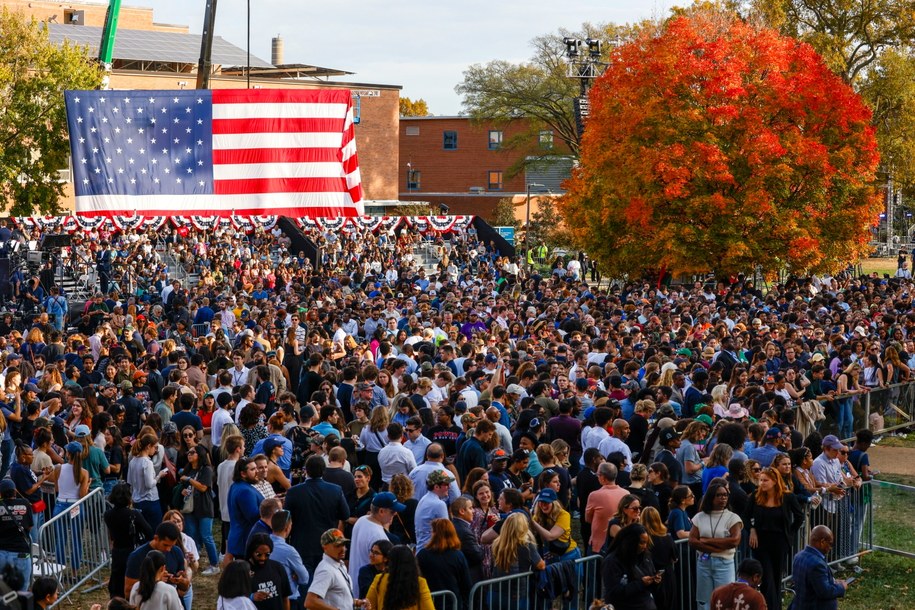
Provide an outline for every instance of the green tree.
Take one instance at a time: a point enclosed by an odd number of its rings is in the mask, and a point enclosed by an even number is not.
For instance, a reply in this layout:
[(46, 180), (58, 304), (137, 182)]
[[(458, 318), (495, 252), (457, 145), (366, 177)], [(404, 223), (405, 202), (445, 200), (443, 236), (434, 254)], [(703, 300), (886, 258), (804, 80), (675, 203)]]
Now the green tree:
[(492, 213), (491, 222), (494, 226), (509, 226), (519, 228), (522, 223), (515, 217), (515, 205), (511, 197), (507, 197), (499, 200)]
[(421, 98), (414, 101), (407, 97), (401, 97), (399, 100), (400, 116), (405, 117), (421, 117), (430, 115), (426, 101)]
[(915, 10), (910, 0), (745, 0), (740, 7), (745, 17), (760, 19), (767, 25), (779, 29), (781, 33), (800, 39), (812, 45), (834, 71), (842, 76), (847, 83), (853, 84), (878, 62), (883, 53), (889, 49), (901, 49), (915, 43)]
[[(461, 97), (464, 110), (473, 120), (507, 123), (520, 118), (528, 119), (528, 131), (503, 144), (504, 148), (536, 145), (538, 130), (551, 129), (557, 141), (577, 156), (579, 147), (579, 140), (573, 110), (573, 99), (579, 95), (579, 81), (569, 77), (563, 37), (572, 37), (580, 39), (595, 38), (606, 42), (628, 37), (637, 28), (608, 25), (597, 26), (585, 23), (577, 33), (562, 29), (556, 33), (538, 36), (530, 42), (535, 52), (529, 61), (517, 64), (499, 59), (485, 64), (475, 64), (465, 70), (463, 81), (454, 88)], [(606, 58), (610, 44), (605, 44), (603, 53)]]
[(59, 179), (58, 170), (67, 168), (70, 154), (63, 91), (77, 89), (95, 89), (100, 85), (102, 76), (101, 68), (87, 55), (87, 49), (70, 44), (56, 45), (50, 42), (46, 28), (33, 19), (27, 19), (21, 14), (3, 9), (0, 13), (0, 90), (4, 91), (0, 102), (0, 172), (3, 200), (0, 204), (0, 210), (9, 210), (12, 215), (31, 215), (37, 212), (52, 214), (57, 211), (64, 186)]

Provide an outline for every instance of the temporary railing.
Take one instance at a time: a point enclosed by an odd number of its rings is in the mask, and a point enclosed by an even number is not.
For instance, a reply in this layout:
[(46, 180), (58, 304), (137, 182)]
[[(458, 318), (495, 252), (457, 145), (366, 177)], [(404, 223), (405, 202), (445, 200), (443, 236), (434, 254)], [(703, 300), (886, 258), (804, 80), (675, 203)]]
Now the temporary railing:
[[(827, 559), (832, 565), (855, 560), (858, 556), (874, 549), (889, 550), (874, 545), (875, 532), (885, 532), (886, 544), (892, 544), (889, 532), (894, 525), (882, 525), (876, 529), (874, 523), (874, 507), (895, 512), (901, 506), (915, 506), (915, 487), (893, 486), (881, 482), (867, 483), (859, 488), (848, 488), (844, 495), (824, 494), (816, 507), (808, 503), (804, 522), (794, 535), (785, 551), (786, 560), (781, 578), (783, 589), (791, 590), (791, 558), (807, 545), (810, 529), (817, 525), (825, 525), (831, 529), (836, 543)], [(471, 590), (467, 607), (473, 610), (541, 610), (558, 607), (567, 610), (586, 609), (602, 594), (601, 571), (602, 556), (594, 555), (576, 560), (577, 584), (575, 595), (570, 599), (561, 597), (547, 598), (537, 589), (539, 574), (530, 572), (509, 575), (477, 582)], [(677, 540), (678, 559), (667, 578), (674, 579), (672, 608), (692, 608), (696, 597), (696, 551), (689, 546), (687, 539)], [(735, 566), (752, 551), (743, 543), (735, 555)], [(890, 551), (915, 558), (915, 548)], [(915, 509), (906, 509), (901, 519), (907, 524)], [(914, 531), (915, 526), (904, 525)]]
[(71, 504), (57, 500), (53, 516), (39, 528), (37, 557), (33, 557), (33, 578), (43, 575), (56, 576), (61, 584), (58, 602), (68, 598), (71, 594), (91, 581), (94, 589), (104, 584), (101, 571), (110, 563), (109, 543), (104, 517), (107, 506), (103, 490), (99, 488), (93, 490), (86, 496)]

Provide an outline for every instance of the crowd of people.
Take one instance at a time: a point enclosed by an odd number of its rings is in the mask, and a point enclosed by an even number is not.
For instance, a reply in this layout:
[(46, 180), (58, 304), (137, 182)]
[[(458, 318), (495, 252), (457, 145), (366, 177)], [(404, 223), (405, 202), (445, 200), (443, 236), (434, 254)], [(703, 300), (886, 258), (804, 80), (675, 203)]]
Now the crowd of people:
[[(858, 548), (863, 483), (871, 477), (867, 451), (883, 411), (863, 422), (858, 404), (865, 394), (887, 386), (880, 404), (891, 410), (893, 388), (910, 378), (915, 362), (914, 288), (906, 278), (794, 277), (763, 292), (743, 276), (669, 287), (638, 282), (588, 283), (580, 259), (557, 259), (546, 271), (503, 255), (471, 230), (450, 235), (311, 231), (323, 254), (319, 266), (287, 250), (290, 241), (277, 229), (245, 235), (231, 229), (96, 232), (75, 241), (72, 254), (96, 271), (101, 288), (72, 318), (61, 291), (25, 274), (0, 317), (0, 480), (0, 564), (30, 581), (32, 544), (42, 523), (98, 489), (107, 497), (111, 607), (191, 609), (197, 578), (219, 578), (217, 608), (429, 609), (444, 602), (432, 592), (449, 591), (465, 606), (473, 582), (532, 571), (538, 594), (579, 592), (622, 609), (706, 608), (723, 587), (755, 581), (769, 610), (782, 608), (782, 582), (797, 537), (811, 533), (811, 553), (853, 558)], [(574, 559), (602, 554), (600, 587), (581, 584)], [(74, 573), (80, 569), (80, 521), (71, 519), (72, 546), (52, 550)], [(488, 608), (513, 608), (531, 592), (514, 589), (487, 598)], [(424, 239), (440, 261), (435, 269), (423, 269), (413, 251)], [(160, 242), (185, 270), (169, 277)], [(35, 579), (36, 597), (52, 585), (42, 577)], [(754, 559), (736, 566), (737, 552)]]

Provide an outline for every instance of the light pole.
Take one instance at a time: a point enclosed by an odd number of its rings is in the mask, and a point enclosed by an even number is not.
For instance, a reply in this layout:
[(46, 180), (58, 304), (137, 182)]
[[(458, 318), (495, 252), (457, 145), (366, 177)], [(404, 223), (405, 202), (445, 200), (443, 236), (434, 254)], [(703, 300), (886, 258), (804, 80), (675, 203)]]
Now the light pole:
[(526, 186), (526, 220), (525, 243), (525, 250), (529, 253), (529, 238), (531, 229), (530, 224), (530, 214), (531, 192), (531, 188), (543, 189), (546, 185), (535, 183), (528, 183)]
[[(600, 76), (609, 64), (601, 61), (602, 49), (602, 42), (597, 39), (589, 38), (584, 41), (575, 38), (567, 37), (562, 40), (566, 46), (566, 56), (568, 63), (567, 77), (579, 79), (579, 96), (574, 99), (574, 108), (577, 132), (580, 141), (583, 133), (585, 121), (589, 114), (589, 102), (588, 93), (593, 80)], [(583, 45), (587, 47), (587, 53), (583, 53)], [(620, 43), (618, 39), (613, 45), (616, 46)]]

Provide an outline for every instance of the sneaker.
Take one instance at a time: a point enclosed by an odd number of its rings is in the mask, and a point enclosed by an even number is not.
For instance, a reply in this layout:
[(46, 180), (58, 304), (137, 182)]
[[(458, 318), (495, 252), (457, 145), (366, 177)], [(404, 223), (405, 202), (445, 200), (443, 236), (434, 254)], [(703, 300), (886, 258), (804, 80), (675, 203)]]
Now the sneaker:
[(202, 575), (207, 576), (215, 575), (220, 573), (220, 569), (216, 566), (210, 566), (200, 572)]

